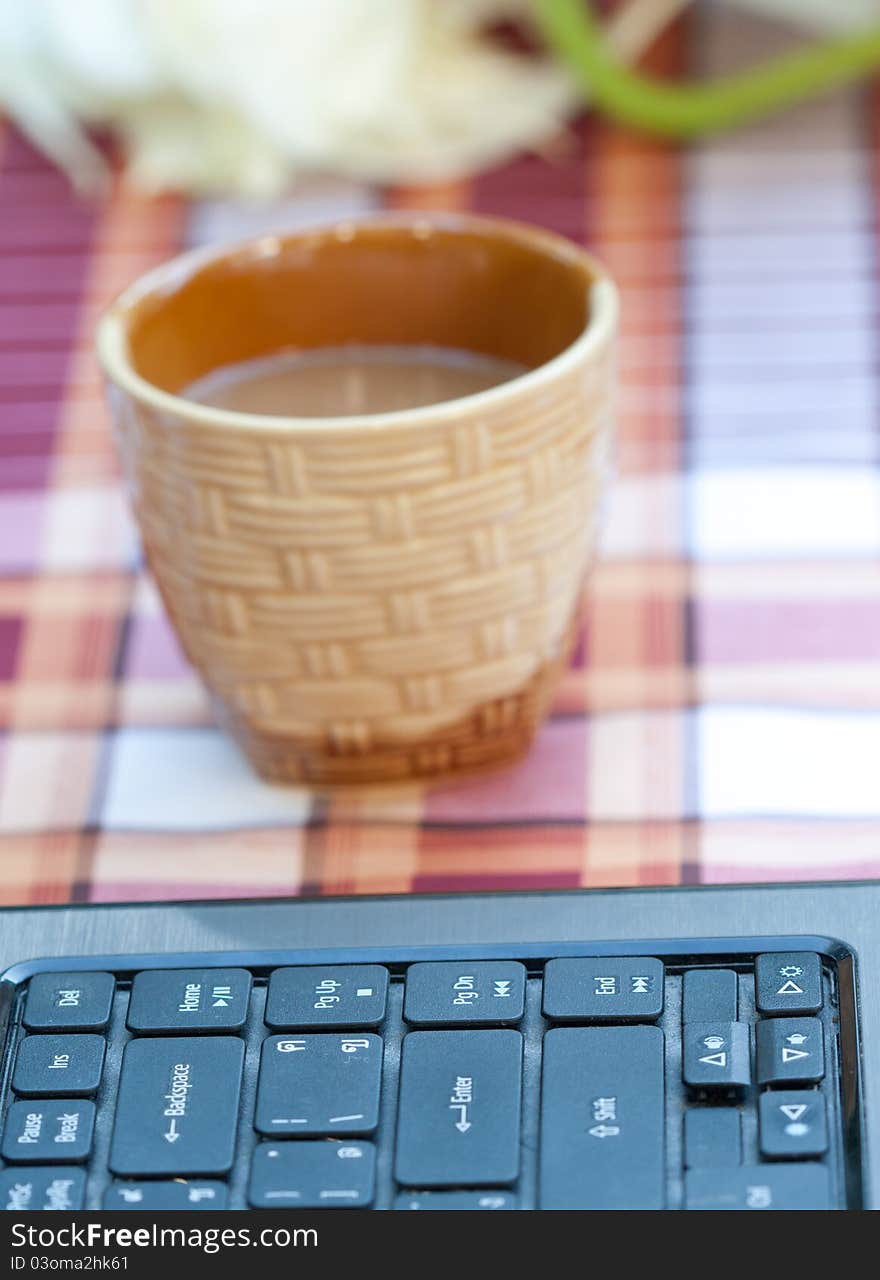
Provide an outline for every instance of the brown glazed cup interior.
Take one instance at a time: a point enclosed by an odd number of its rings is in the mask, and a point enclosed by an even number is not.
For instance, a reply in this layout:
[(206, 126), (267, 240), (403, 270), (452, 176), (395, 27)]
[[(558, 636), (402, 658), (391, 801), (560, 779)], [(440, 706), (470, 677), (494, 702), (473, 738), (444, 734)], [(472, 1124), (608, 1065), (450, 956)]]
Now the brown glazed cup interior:
[(548, 255), (545, 237), (503, 236), (469, 226), (432, 226), (422, 234), (411, 224), (358, 223), (356, 234), (348, 234), (345, 225), (293, 238), (265, 237), (187, 271), (137, 299), (126, 316), (128, 355), (135, 372), (154, 387), (173, 394), (216, 368), (287, 349), (359, 344), (422, 344), (470, 349), (534, 368), (560, 354), (581, 335), (588, 321), (589, 278), (581, 259), (557, 248)]

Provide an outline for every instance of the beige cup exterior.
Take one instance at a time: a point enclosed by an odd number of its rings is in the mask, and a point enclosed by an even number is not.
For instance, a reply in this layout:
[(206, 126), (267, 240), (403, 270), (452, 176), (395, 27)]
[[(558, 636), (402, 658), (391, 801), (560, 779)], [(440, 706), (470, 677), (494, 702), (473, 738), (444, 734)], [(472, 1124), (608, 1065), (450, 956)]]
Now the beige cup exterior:
[[(265, 779), (319, 786), (445, 779), (511, 762), (528, 748), (575, 640), (581, 590), (594, 550), (611, 449), (616, 298), (613, 285), (589, 257), (563, 240), (513, 224), (475, 219), (417, 224), (383, 220), (252, 242), (225, 255), (188, 255), (135, 285), (102, 320), (99, 339), (124, 468), (151, 570), (186, 654), (212, 693), (218, 716)], [(524, 376), (475, 396), (423, 409), (357, 419), (308, 420), (264, 418), (219, 411), (181, 400), (174, 391), (230, 354), (235, 335), (212, 336), (194, 363), (177, 365), (179, 343), (166, 342), (162, 309), (176, 289), (232, 260), (271, 273), (273, 255), (295, 266), (334, 238), (344, 249), (371, 235), (393, 246), (415, 236), (417, 255), (430, 254), (433, 238), (465, 236), (471, 247), (507, 241), (549, 258), (585, 292), (587, 317), (573, 341)], [(330, 339), (393, 340), (394, 328), (337, 330), (317, 323), (315, 345)], [(496, 340), (468, 334), (469, 344), (510, 356), (524, 351), (506, 331)], [(210, 297), (202, 307), (178, 308), (182, 327), (210, 324)], [(274, 346), (269, 333), (243, 347), (239, 359)], [(239, 326), (249, 326), (248, 297), (242, 297)], [(401, 316), (402, 332), (418, 329), (418, 318)]]

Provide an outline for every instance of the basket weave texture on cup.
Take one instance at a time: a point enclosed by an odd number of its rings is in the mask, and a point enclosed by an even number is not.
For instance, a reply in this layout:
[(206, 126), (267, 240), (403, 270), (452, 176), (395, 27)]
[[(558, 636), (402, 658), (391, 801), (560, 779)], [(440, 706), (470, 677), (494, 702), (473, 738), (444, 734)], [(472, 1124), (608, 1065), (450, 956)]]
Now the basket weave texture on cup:
[[(183, 647), (213, 696), (218, 715), (265, 778), (318, 785), (444, 778), (496, 766), (522, 755), (539, 724), (574, 641), (581, 588), (595, 545), (611, 443), (616, 294), (600, 267), (574, 245), (540, 230), (502, 221), (457, 217), (432, 223), (373, 220), (258, 240), (167, 264), (129, 289), (102, 320), (98, 337), (124, 466), (150, 566)], [(205, 372), (273, 352), (365, 342), (463, 347), (514, 362), (528, 372), (473, 396), (385, 414), (318, 419), (231, 413), (186, 399), (184, 390)]]
[(609, 447), (611, 374), (608, 350), (513, 404), (471, 415), (463, 407), (457, 420), (377, 431), (291, 433), (203, 429), (115, 393), (121, 447), (151, 568), (187, 654), (219, 699), (224, 717), (265, 777), (318, 783), (423, 777), (492, 765), (522, 752), (545, 708), (557, 668), (567, 657), (581, 586), (594, 541)]

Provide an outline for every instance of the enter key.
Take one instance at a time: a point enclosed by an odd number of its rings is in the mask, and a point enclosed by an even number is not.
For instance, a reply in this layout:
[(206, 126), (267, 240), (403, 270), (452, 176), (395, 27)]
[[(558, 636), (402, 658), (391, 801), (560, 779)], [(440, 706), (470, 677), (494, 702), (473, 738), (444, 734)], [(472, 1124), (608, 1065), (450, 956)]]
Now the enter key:
[(397, 1180), (406, 1185), (422, 1187), (505, 1185), (516, 1180), (519, 1164), (522, 1035), (514, 1030), (414, 1031), (404, 1038), (395, 1173)]

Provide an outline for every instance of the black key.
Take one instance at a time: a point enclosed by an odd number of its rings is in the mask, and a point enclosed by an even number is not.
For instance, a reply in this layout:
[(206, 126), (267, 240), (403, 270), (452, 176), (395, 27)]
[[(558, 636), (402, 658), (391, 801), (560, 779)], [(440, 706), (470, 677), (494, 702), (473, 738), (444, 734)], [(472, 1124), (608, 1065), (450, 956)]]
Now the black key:
[(713, 1168), (738, 1166), (741, 1160), (741, 1115), (735, 1108), (705, 1107), (691, 1109), (685, 1112), (684, 1137), (685, 1166), (689, 1168)]
[(382, 1064), (383, 1040), (373, 1033), (354, 1034), (324, 1033), (297, 1037), (275, 1036), (263, 1041), (254, 1126), (260, 1132), (269, 1136), (364, 1133), (371, 1133), (377, 1125)]
[(87, 1158), (90, 1152), (94, 1126), (95, 1108), (93, 1103), (74, 1100), (28, 1100), (11, 1103), (7, 1111), (0, 1154), (8, 1161), (16, 1163), (48, 1164), (53, 1163), (77, 1163)]
[(75, 1211), (83, 1208), (85, 1191), (85, 1173), (81, 1168), (71, 1167), (37, 1168), (19, 1168), (0, 1170), (0, 1209), (18, 1212), (36, 1210)]
[(105, 1042), (101, 1036), (91, 1034), (71, 1035), (49, 1035), (30, 1035), (20, 1043), (17, 1054), (12, 1086), (16, 1093), (27, 1096), (86, 1096), (95, 1093), (99, 1086), (104, 1062)]
[(244, 1025), (247, 1016), (251, 985), (251, 974), (244, 969), (145, 970), (134, 977), (126, 1024), (132, 1031), (146, 1033), (203, 1033), (237, 1031)]
[(526, 969), (521, 963), (506, 961), (486, 961), (482, 962), (422, 962), (411, 965), (407, 971), (404, 1016), (411, 1023), (423, 1026), (461, 1024), (469, 1025), (515, 1023), (523, 1017), (524, 1008)]
[(244, 1045), (237, 1037), (134, 1039), (125, 1048), (109, 1164), (112, 1171), (120, 1175), (211, 1175), (227, 1173), (232, 1164), (237, 1123)]
[(100, 972), (38, 974), (30, 979), (23, 1018), (25, 1025), (32, 1030), (81, 1030), (85, 1031), (102, 1030), (109, 1021), (116, 981), (111, 974)]
[(738, 1012), (738, 975), (732, 970), (690, 970), (685, 972), (683, 982), (682, 1022), (686, 1023), (719, 1022), (736, 1022)]
[(278, 969), (270, 976), (265, 1018), (266, 1024), (275, 1029), (317, 1028), (326, 1029), (378, 1026), (384, 1018), (389, 972), (379, 965), (327, 965)]
[(373, 1199), (375, 1171), (375, 1148), (369, 1142), (299, 1142), (275, 1145), (266, 1143), (258, 1146), (254, 1154), (248, 1198), (253, 1208), (365, 1208)]
[(806, 1090), (790, 1091), (773, 1091), (762, 1094), (759, 1100), (760, 1148), (763, 1155), (770, 1159), (792, 1159), (822, 1156), (828, 1147), (825, 1099), (819, 1092)]
[(754, 1166), (735, 1169), (691, 1170), (685, 1174), (685, 1208), (692, 1210), (831, 1210), (830, 1190), (827, 1169), (818, 1163), (785, 1166)]
[(664, 1035), (658, 1027), (575, 1027), (550, 1030), (544, 1037), (540, 1166), (540, 1208), (546, 1210), (662, 1210), (665, 1199), (664, 1143)]
[(822, 1005), (822, 985), (820, 960), (818, 954), (803, 952), (762, 954), (756, 958), (756, 999), (758, 1008), (762, 1013), (807, 1014), (818, 1012)]
[(139, 1210), (158, 1212), (173, 1210), (224, 1210), (227, 1206), (228, 1191), (225, 1183), (214, 1181), (189, 1182), (179, 1181), (133, 1182), (115, 1183), (108, 1187), (103, 1198), (103, 1209), (112, 1211)]
[(545, 966), (543, 1005), (545, 1016), (556, 1021), (613, 1022), (653, 1021), (662, 1013), (664, 1001), (664, 967), (656, 958), (602, 958), (553, 959)]
[(519, 1163), (521, 1086), (523, 1040), (519, 1032), (512, 1030), (415, 1031), (406, 1036), (403, 1046), (395, 1172), (398, 1182), (420, 1186), (481, 1186), (511, 1183), (517, 1176)]
[(441, 1210), (464, 1211), (481, 1210), (485, 1211), (498, 1210), (513, 1210), (518, 1208), (517, 1197), (510, 1192), (502, 1191), (454, 1191), (433, 1193), (411, 1192), (402, 1192), (398, 1196), (393, 1207), (397, 1210)]
[(712, 1091), (746, 1087), (750, 1081), (749, 1024), (738, 1022), (685, 1023), (682, 1035), (683, 1058), (682, 1071), (684, 1082), (693, 1088)]
[(808, 1018), (762, 1020), (757, 1025), (757, 1080), (761, 1085), (793, 1082), (816, 1083), (824, 1077), (824, 1045), (822, 1024), (818, 1019)]

